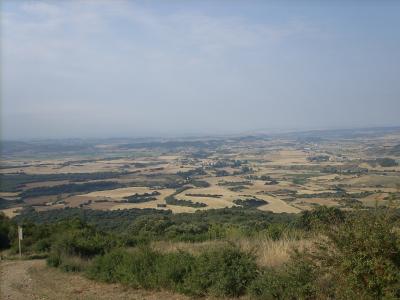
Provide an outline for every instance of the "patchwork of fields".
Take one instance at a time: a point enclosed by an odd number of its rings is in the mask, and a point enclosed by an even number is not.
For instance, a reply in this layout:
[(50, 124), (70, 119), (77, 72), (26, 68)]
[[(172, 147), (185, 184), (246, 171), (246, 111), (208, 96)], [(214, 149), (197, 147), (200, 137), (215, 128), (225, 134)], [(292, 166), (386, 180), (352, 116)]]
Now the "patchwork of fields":
[(262, 135), (188, 140), (152, 140), (147, 142), (131, 140), (105, 140), (88, 142), (88, 148), (84, 156), (70, 146), (68, 152), (62, 151), (63, 145), (59, 145), (60, 150), (49, 153), (48, 143), (60, 143), (56, 141), (35, 142), (35, 148), (26, 142), (16, 146), (16, 142), (5, 142), (0, 171), (0, 209), (7, 215), (15, 215), (22, 209), (32, 208), (38, 211), (72, 207), (103, 210), (115, 210), (133, 208), (147, 208), (170, 210), (175, 213), (239, 206), (253, 207), (265, 211), (295, 213), (321, 205), (341, 207), (347, 209), (362, 206), (393, 205), (393, 200), (398, 198), (400, 183), (400, 129), (386, 129), (351, 131), (325, 131), (268, 136)]

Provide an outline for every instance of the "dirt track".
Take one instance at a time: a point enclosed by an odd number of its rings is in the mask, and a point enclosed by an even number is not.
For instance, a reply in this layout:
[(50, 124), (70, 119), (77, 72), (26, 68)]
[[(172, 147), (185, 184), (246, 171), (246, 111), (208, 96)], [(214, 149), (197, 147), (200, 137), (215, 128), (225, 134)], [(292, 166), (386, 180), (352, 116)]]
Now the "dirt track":
[(4, 300), (53, 299), (83, 299), (88, 300), (93, 299), (145, 299), (149, 300), (164, 299), (182, 300), (188, 298), (183, 296), (165, 292), (158, 292), (128, 289), (116, 284), (105, 284), (91, 281), (77, 274), (69, 273), (64, 273), (56, 269), (47, 267), (44, 260), (17, 260), (13, 261), (0, 261), (0, 299)]

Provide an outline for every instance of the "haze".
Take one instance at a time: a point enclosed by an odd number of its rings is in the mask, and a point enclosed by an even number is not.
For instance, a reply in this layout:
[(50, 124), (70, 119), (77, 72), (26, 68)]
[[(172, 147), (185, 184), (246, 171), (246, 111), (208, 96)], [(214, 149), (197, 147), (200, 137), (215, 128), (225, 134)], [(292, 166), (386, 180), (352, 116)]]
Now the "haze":
[(136, 136), (239, 133), (255, 130), (314, 129), (400, 125), (400, 1), (331, 1), (331, 5), (324, 1), (53, 1), (2, 1), (1, 16), (1, 99), (2, 139), (40, 138)]

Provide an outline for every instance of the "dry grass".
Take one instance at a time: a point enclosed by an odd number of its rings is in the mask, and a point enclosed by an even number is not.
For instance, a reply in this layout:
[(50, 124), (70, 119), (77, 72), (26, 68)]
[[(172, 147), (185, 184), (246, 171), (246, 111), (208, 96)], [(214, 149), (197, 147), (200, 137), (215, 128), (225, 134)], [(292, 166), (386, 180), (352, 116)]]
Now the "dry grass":
[(313, 243), (313, 240), (307, 239), (302, 239), (298, 240), (285, 237), (279, 240), (265, 239), (257, 242), (257, 261), (260, 266), (271, 267), (276, 267), (281, 265), (285, 263), (289, 260), (292, 253), (296, 250), (302, 252), (311, 247)]
[(272, 154), (268, 155), (267, 154), (264, 158), (268, 160), (273, 161), (273, 164), (285, 165), (298, 164), (302, 164), (307, 163), (307, 153), (304, 151), (288, 149), (286, 150), (282, 150)]
[(154, 242), (151, 244), (151, 248), (157, 251), (166, 253), (182, 251), (188, 252), (195, 255), (200, 253), (205, 250), (215, 247), (226, 245), (229, 243), (227, 241), (211, 240), (210, 241), (198, 242), (195, 243), (185, 242), (159, 241)]
[(276, 213), (284, 213), (282, 212), (291, 213), (299, 213), (300, 211), (299, 209), (288, 204), (282, 200), (276, 197), (262, 195), (262, 196), (259, 195), (256, 197), (267, 201), (269, 203), (268, 204), (258, 207), (258, 209), (265, 211), (270, 211)]
[(254, 253), (257, 259), (257, 265), (265, 267), (277, 267), (285, 263), (289, 260), (292, 253), (296, 250), (302, 252), (311, 248), (316, 239), (317, 238), (308, 239), (304, 238), (300, 239), (296, 239), (292, 237), (285, 236), (278, 240), (274, 240), (267, 238), (242, 238), (223, 240), (214, 240), (197, 243), (163, 241), (153, 242), (151, 246), (154, 250), (165, 252), (171, 252), (186, 251), (194, 255), (211, 248), (230, 244), (234, 244), (244, 251)]

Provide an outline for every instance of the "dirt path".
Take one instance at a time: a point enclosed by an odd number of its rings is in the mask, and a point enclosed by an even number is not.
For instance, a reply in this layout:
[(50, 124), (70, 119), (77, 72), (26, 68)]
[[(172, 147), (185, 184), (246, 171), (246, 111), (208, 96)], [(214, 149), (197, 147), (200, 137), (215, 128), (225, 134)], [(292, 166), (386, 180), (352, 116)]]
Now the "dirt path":
[(24, 299), (24, 297), (29, 299), (31, 295), (22, 292), (23, 290), (28, 291), (32, 290), (32, 280), (28, 274), (27, 270), (31, 268), (43, 265), (43, 261), (22, 261), (18, 262), (14, 261), (2, 261), (0, 265), (0, 295), (1, 295), (0, 299)]
[(187, 297), (166, 292), (159, 292), (129, 289), (117, 284), (107, 284), (91, 281), (78, 274), (64, 273), (56, 269), (47, 267), (44, 260), (25, 260), (19, 261), (0, 261), (0, 300), (22, 300), (35, 299), (39, 300), (52, 299), (79, 299), (83, 300), (100, 299), (145, 299), (149, 300), (166, 299), (181, 300), (188, 299)]

